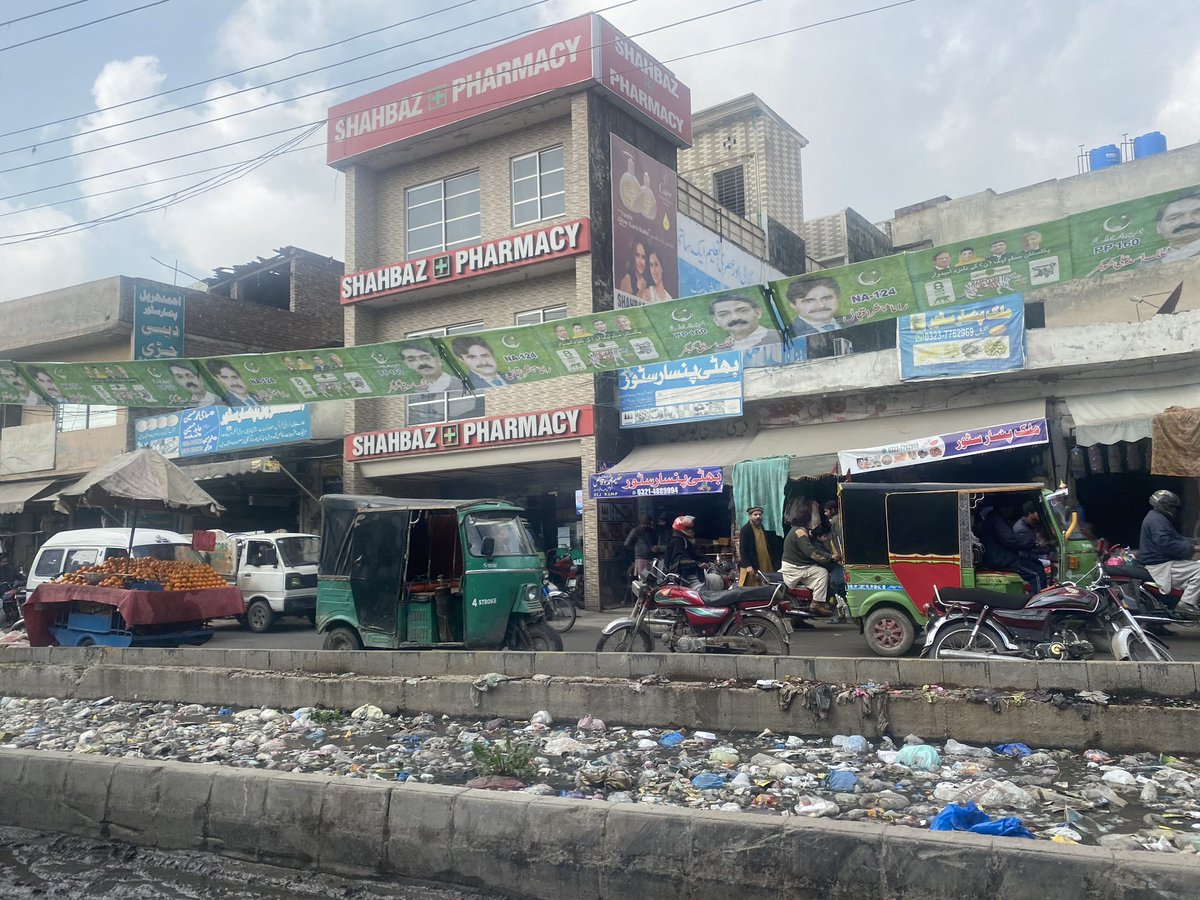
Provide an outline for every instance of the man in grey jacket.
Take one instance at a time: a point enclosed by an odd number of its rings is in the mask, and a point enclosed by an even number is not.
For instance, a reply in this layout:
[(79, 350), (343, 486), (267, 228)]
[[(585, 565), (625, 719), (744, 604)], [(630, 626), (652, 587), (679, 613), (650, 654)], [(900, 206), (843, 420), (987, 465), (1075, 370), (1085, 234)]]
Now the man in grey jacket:
[(1167, 593), (1178, 586), (1183, 591), (1177, 609), (1192, 615), (1200, 614), (1200, 562), (1192, 558), (1200, 548), (1195, 540), (1181, 535), (1173, 521), (1180, 507), (1180, 500), (1173, 492), (1160, 490), (1152, 494), (1149, 501), (1152, 509), (1145, 517), (1141, 527), (1138, 559), (1150, 572), (1159, 588)]

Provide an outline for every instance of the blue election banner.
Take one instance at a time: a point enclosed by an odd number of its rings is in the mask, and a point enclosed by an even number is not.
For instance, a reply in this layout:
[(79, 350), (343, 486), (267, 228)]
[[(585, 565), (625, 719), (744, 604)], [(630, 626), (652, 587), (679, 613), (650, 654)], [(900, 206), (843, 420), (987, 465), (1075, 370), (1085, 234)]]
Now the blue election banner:
[(618, 377), (621, 428), (640, 428), (686, 421), (695, 421), (740, 416), (743, 412), (742, 355), (740, 351), (728, 351), (682, 361), (637, 366), (621, 370)]
[(191, 457), (311, 439), (311, 418), (309, 404), (234, 408), (215, 406), (183, 410), (137, 420), (134, 425), (136, 446), (154, 448), (169, 458)]
[(160, 359), (177, 359), (184, 357), (185, 317), (185, 293), (181, 290), (173, 289), (152, 282), (135, 284), (134, 296), (133, 360)]
[(991, 373), (1025, 368), (1023, 294), (1012, 294), (1007, 296), (962, 306), (901, 316), (898, 321), (898, 340), (901, 380), (906, 381), (920, 379)]
[(637, 472), (607, 472), (589, 476), (589, 494), (592, 499), (623, 498), (712, 493), (720, 492), (724, 486), (722, 468), (718, 466)]

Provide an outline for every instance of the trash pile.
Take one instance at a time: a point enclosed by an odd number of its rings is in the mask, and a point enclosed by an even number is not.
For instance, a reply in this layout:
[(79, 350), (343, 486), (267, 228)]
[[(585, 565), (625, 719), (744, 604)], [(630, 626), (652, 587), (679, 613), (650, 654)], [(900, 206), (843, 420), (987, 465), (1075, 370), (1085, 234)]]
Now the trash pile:
[(912, 734), (898, 741), (842, 734), (829, 739), (773, 734), (721, 734), (700, 730), (613, 727), (592, 716), (562, 722), (546, 710), (533, 711), (528, 720), (461, 720), (431, 715), (393, 716), (370, 704), (347, 713), (308, 707), (291, 711), (103, 700), (91, 701), (2, 697), (0, 701), (0, 746), (191, 762), (392, 781), (432, 782), (617, 803), (644, 803), (784, 816), (822, 817), (1093, 844), (1113, 848), (1195, 853), (1200, 851), (1200, 761), (1147, 753), (1113, 757), (1096, 748), (1081, 753), (1031, 747), (1014, 740), (986, 748), (952, 740), (933, 745)]

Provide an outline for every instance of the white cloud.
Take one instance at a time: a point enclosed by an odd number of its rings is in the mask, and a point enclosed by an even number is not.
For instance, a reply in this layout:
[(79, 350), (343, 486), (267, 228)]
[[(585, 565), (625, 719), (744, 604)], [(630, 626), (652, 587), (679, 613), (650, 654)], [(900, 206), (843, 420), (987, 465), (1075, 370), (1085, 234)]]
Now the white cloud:
[(1156, 128), (1167, 133), (1169, 139), (1175, 147), (1200, 140), (1200, 45), (1197, 45), (1190, 56), (1172, 77), (1169, 90), (1159, 105), (1154, 121)]

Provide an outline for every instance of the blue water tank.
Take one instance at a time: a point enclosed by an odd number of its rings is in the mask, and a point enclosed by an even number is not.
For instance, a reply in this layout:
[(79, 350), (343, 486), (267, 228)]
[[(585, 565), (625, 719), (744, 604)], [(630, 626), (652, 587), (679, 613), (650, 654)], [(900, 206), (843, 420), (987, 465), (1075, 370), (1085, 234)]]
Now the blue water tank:
[(1114, 143), (1095, 148), (1089, 151), (1089, 165), (1090, 171), (1096, 171), (1116, 165), (1122, 162), (1120, 149)]
[(1137, 159), (1167, 152), (1167, 142), (1165, 137), (1161, 132), (1155, 131), (1133, 138), (1133, 158)]

